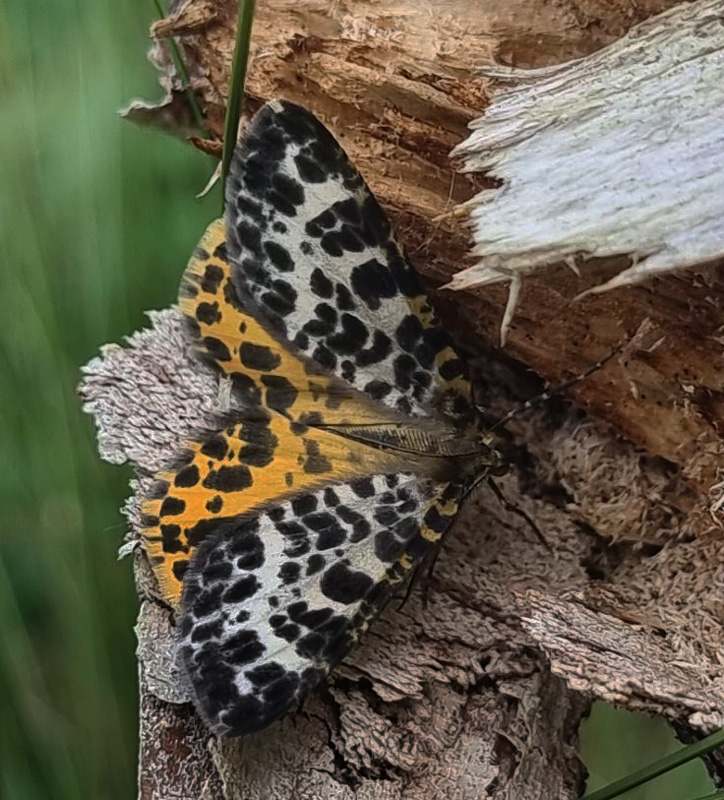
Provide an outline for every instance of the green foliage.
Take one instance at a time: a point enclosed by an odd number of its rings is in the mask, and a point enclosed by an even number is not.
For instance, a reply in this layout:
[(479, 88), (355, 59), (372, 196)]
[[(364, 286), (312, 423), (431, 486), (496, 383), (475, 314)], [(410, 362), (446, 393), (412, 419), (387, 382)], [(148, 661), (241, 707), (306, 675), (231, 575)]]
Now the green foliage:
[(103, 464), (98, 460), (92, 421), (82, 413), (75, 390), (81, 364), (97, 353), (98, 347), (147, 324), (142, 311), (172, 303), (181, 272), (197, 238), (218, 208), (218, 198), (194, 200), (214, 167), (213, 162), (165, 135), (135, 128), (115, 113), (131, 96), (160, 96), (154, 69), (146, 62), (147, 29), (156, 12), (148, 0), (108, 3), (73, 0), (4, 0), (0, 5), (0, 291), (3, 305), (0, 350), (4, 390), (0, 391), (0, 642), (0, 796), (21, 800), (134, 797), (137, 725), (133, 627), (135, 600), (129, 563), (115, 560), (126, 527), (118, 510), (126, 494), (130, 470)]

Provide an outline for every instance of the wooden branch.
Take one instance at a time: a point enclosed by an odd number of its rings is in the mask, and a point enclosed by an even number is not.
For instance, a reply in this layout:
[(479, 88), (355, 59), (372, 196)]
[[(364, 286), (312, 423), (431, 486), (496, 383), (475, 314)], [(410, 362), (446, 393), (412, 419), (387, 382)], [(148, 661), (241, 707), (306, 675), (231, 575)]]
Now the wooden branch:
[[(456, 219), (432, 221), (495, 181), (456, 173), (448, 153), (466, 137), (466, 127), (487, 103), (490, 82), (475, 76), (474, 68), (512, 60), (517, 67), (537, 67), (581, 57), (615, 40), (641, 18), (672, 6), (674, 2), (563, 2), (553, 6), (534, 0), (490, 1), (471, 8), (467, 0), (364, 2), (298, 2), (294, 0), (271, 0), (259, 4), (248, 87), (250, 111), (271, 96), (282, 96), (307, 106), (329, 124), (390, 213), (402, 240), (431, 285), (446, 284), (467, 264), (472, 245), (467, 226)], [(719, 431), (724, 425), (724, 384), (722, 380), (720, 339), (724, 304), (724, 283), (720, 268), (663, 276), (636, 287), (574, 301), (577, 296), (631, 265), (626, 256), (596, 259), (595, 268), (579, 279), (565, 265), (526, 279), (505, 350), (555, 384), (577, 374), (632, 336), (647, 319), (651, 332), (646, 346), (631, 354), (626, 365), (615, 364), (570, 391), (577, 403), (640, 446), (680, 467), (690, 486), (705, 493), (716, 481), (722, 453)], [(167, 36), (176, 30), (212, 130), (220, 135), (233, 40), (235, 5), (228, 0), (213, 3), (193, 1), (161, 28)], [(507, 287), (496, 284), (453, 297), (443, 291), (443, 301), (454, 307), (455, 328), (496, 342), (507, 299)], [(167, 64), (160, 42), (155, 61)], [(179, 86), (170, 75), (165, 86)]]
[[(574, 797), (582, 770), (574, 755), (578, 722), (593, 694), (665, 714), (697, 731), (721, 725), (717, 561), (718, 537), (676, 544), (692, 521), (668, 508), (668, 530), (661, 531), (660, 518), (641, 522), (648, 491), (663, 500), (672, 480), (663, 464), (642, 460), (631, 448), (596, 431), (570, 411), (562, 420), (540, 415), (518, 434), (537, 470), (526, 479), (538, 500), (522, 494), (513, 476), (503, 483), (505, 494), (536, 520), (550, 546), (542, 546), (525, 523), (484, 492), (469, 503), (448, 539), (431, 584), (415, 592), (403, 608), (389, 608), (360, 645), (301, 710), (259, 736), (215, 746), (188, 704), (175, 664), (169, 614), (158, 605), (144, 556), (138, 553), (139, 587), (145, 600), (139, 629), (142, 694), (141, 797), (393, 797), (473, 797), (482, 785), (494, 796)], [(133, 336), (127, 349), (113, 347), (87, 366), (82, 393), (88, 410), (97, 418), (103, 455), (116, 463), (129, 458), (145, 473), (157, 469), (181, 441), (224, 404), (214, 376), (188, 353), (177, 311), (154, 314), (154, 329)], [(610, 507), (600, 512), (602, 533), (630, 534), (639, 547), (621, 543), (607, 550), (598, 535), (577, 523), (595, 519), (595, 491), (608, 495)], [(628, 634), (607, 651), (598, 642), (616, 615)], [(550, 501), (569, 491), (583, 501), (563, 508)], [(688, 662), (675, 684), (669, 680), (672, 661)], [(567, 465), (565, 487), (554, 476), (555, 461)], [(575, 692), (569, 692), (555, 675), (576, 676)], [(138, 507), (132, 501), (127, 511), (137, 529)], [(618, 693), (601, 676), (619, 675)], [(579, 643), (579, 649), (568, 648), (565, 631)], [(137, 493), (147, 487), (148, 477), (138, 478)], [(552, 673), (536, 642), (551, 656)], [(685, 676), (688, 693), (678, 691)]]
[[(430, 586), (416, 590), (403, 608), (389, 608), (354, 651), (299, 711), (259, 736), (235, 742), (213, 742), (185, 699), (175, 664), (168, 611), (159, 607), (142, 553), (136, 557), (144, 617), (139, 628), (142, 702), (142, 798), (371, 798), (576, 797), (584, 772), (576, 757), (577, 725), (595, 695), (668, 716), (690, 737), (723, 725), (721, 630), (723, 611), (720, 533), (711, 520), (702, 491), (713, 484), (722, 449), (721, 325), (724, 284), (716, 274), (667, 276), (647, 285), (569, 303), (587, 284), (563, 268), (527, 281), (505, 351), (554, 381), (578, 373), (647, 323), (634, 347), (571, 392), (591, 417), (556, 403), (512, 422), (517, 472), (502, 483), (506, 496), (534, 518), (550, 546), (542, 545), (523, 522), (483, 492), (468, 504), (446, 542)], [(437, 224), (432, 219), (491, 183), (457, 175), (447, 157), (486, 102), (487, 86), (472, 76), (473, 67), (500, 61), (535, 67), (589, 54), (620, 36), (636, 21), (673, 4), (666, 2), (605, 2), (570, 0), (552, 5), (537, 0), (340, 2), (270, 0), (260, 3), (249, 87), (251, 108), (271, 96), (283, 96), (312, 108), (333, 129), (393, 217), (400, 236), (431, 286), (448, 281), (465, 263), (470, 233), (453, 218)], [(81, 395), (98, 424), (101, 454), (116, 464), (128, 459), (139, 468), (138, 494), (180, 441), (225, 402), (214, 375), (189, 355), (176, 310), (154, 314), (152, 329), (133, 336), (126, 348), (108, 347), (87, 368)], [(517, 362), (491, 351), (484, 340), (496, 340), (507, 292), (496, 284), (476, 291), (436, 295), (451, 328), (472, 352), (481, 398), (497, 416), (531, 393), (530, 378)], [(220, 133), (236, 11), (233, 2), (190, 0), (154, 30), (159, 36), (177, 35), (212, 131)], [(128, 519), (137, 526), (138, 508), (131, 500)], [(165, 63), (161, 41), (156, 61)]]

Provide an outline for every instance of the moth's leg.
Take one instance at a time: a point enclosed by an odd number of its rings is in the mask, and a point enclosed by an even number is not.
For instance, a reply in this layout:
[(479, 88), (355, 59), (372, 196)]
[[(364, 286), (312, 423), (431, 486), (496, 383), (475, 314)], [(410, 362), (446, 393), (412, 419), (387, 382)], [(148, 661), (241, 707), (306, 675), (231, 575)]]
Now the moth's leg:
[[(440, 553), (443, 539), (442, 538), (435, 542), (408, 581), (405, 593), (397, 609), (399, 611), (406, 605), (414, 589), (419, 585), (425, 587), (431, 582), (433, 573)], [(427, 593), (423, 592), (422, 599), (423, 603), (423, 607), (427, 608)]]
[(498, 500), (505, 509), (514, 513), (525, 520), (529, 526), (533, 531), (538, 539), (549, 551), (553, 549), (531, 517), (524, 510), (507, 499), (492, 478), (488, 476), (486, 480)]

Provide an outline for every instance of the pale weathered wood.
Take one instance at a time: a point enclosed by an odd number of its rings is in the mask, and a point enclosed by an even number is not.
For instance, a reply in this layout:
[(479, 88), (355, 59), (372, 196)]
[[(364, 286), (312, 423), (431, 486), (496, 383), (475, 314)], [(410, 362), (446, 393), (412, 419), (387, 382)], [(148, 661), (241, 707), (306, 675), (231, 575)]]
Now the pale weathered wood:
[[(686, 274), (569, 303), (595, 276), (580, 281), (565, 268), (527, 280), (505, 351), (556, 382), (596, 361), (627, 336), (642, 333), (633, 346), (572, 392), (591, 417), (557, 403), (513, 421), (516, 475), (502, 482), (506, 495), (534, 518), (550, 546), (542, 545), (527, 526), (484, 492), (470, 502), (446, 542), (430, 586), (418, 588), (403, 609), (389, 608), (358, 648), (298, 712), (261, 735), (238, 743), (212, 743), (188, 705), (179, 706), (171, 652), (142, 646), (142, 797), (147, 798), (454, 798), (559, 798), (576, 796), (584, 775), (575, 755), (578, 721), (595, 695), (668, 716), (690, 737), (724, 724), (721, 631), (724, 607), (720, 538), (701, 492), (713, 484), (721, 457), (722, 387), (720, 354), (724, 283), (716, 273)], [(456, 175), (447, 155), (486, 105), (488, 85), (473, 76), (473, 67), (497, 62), (536, 68), (592, 53), (624, 34), (636, 22), (671, 6), (672, 2), (500, 0), (388, 0), (380, 2), (289, 0), (260, 0), (249, 83), (249, 108), (274, 95), (307, 105), (333, 129), (392, 215), (401, 238), (431, 286), (446, 282), (466, 263), (470, 233), (456, 218), (433, 223), (433, 218), (490, 183)], [(154, 329), (135, 336), (126, 348), (110, 347), (88, 367), (81, 393), (98, 424), (101, 453), (114, 462), (129, 460), (141, 470), (138, 491), (183, 438), (228, 401), (212, 374), (187, 354), (176, 311), (154, 316)], [(446, 321), (472, 355), (479, 393), (495, 418), (538, 387), (518, 364), (484, 345), (496, 339), (506, 299), (506, 288), (496, 285), (478, 291), (436, 294)], [(155, 32), (178, 35), (212, 131), (220, 134), (236, 11), (234, 3), (193, 0)], [(145, 607), (155, 604), (153, 582), (141, 568), (139, 584)], [(156, 749), (160, 740), (179, 754), (175, 762)], [(164, 615), (153, 612), (154, 638), (161, 635)], [(128, 519), (137, 523), (137, 508), (132, 500)]]
[(513, 280), (541, 266), (567, 260), (578, 270), (585, 270), (593, 257), (627, 255), (634, 264), (590, 293), (630, 285), (659, 274), (724, 257), (724, 192), (721, 185), (724, 162), (724, 4), (719, 0), (702, 0), (683, 4), (640, 25), (599, 53), (564, 64), (535, 70), (487, 67), (481, 73), (502, 83), (482, 117), (470, 124), (474, 132), (451, 153), (465, 159), (464, 171), (491, 172), (503, 186), (481, 192), (468, 204), (475, 229), (475, 252), (480, 262), (455, 275), (450, 288), (463, 288)]

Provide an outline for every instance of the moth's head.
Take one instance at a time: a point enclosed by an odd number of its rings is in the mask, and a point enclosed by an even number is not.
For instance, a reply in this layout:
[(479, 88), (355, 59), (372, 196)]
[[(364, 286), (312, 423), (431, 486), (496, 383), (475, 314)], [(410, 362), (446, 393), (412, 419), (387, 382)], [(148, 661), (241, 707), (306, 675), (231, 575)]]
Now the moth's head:
[(491, 430), (482, 427), (477, 430), (478, 455), (478, 461), (480, 468), (480, 472), (485, 471), (491, 475), (504, 475), (508, 470), (509, 466), (508, 461), (503, 452), (504, 444), (503, 440), (499, 437)]
[(481, 427), (473, 427), (461, 441), (461, 452), (452, 462), (454, 466), (455, 474), (445, 479), (465, 482), (478, 479), (484, 475), (498, 476), (505, 474), (508, 470), (508, 460), (505, 456), (502, 447), (503, 441), (488, 429)]

